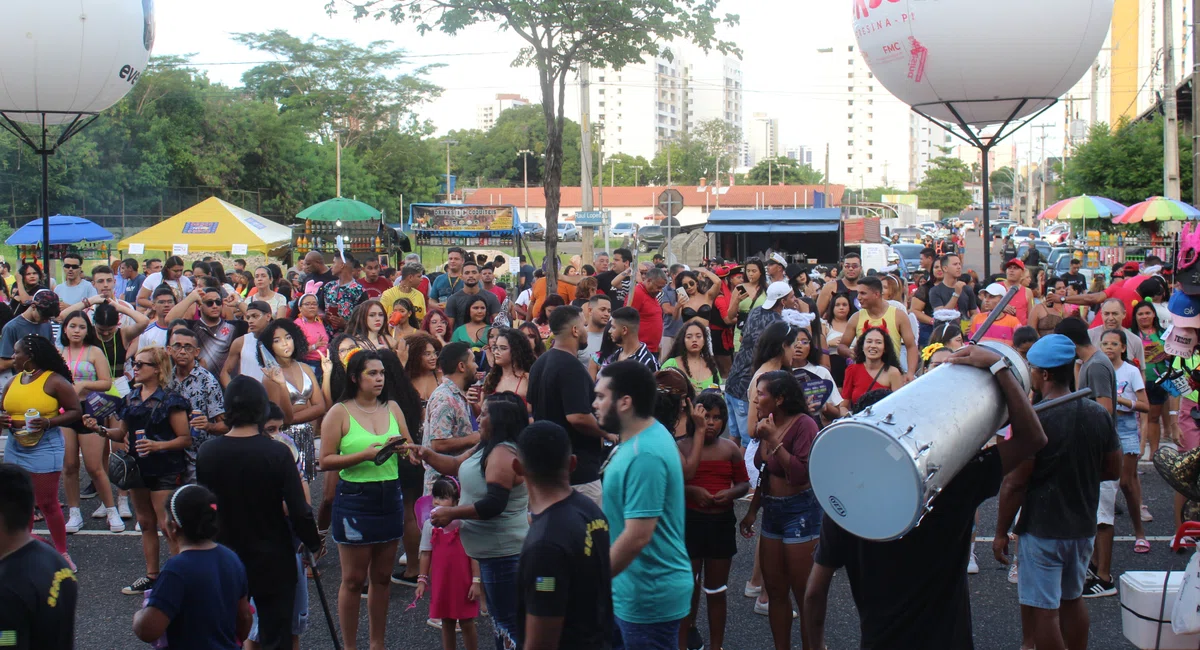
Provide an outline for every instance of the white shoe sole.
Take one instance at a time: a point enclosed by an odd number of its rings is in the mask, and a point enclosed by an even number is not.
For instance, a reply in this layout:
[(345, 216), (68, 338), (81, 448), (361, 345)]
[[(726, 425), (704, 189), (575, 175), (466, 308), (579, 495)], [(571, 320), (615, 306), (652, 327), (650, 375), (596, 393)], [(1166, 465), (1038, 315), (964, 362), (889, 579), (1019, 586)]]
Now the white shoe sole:
[(754, 587), (747, 582), (743, 593), (746, 598), (757, 598), (761, 593), (763, 587)]
[(119, 519), (113, 520), (109, 520), (109, 528), (110, 532), (115, 533), (120, 533), (126, 531), (126, 526), (124, 522), (118, 518)]
[(100, 506), (97, 510), (92, 513), (91, 517), (94, 519), (105, 519), (107, 516), (107, 508), (104, 506)]
[(65, 529), (68, 534), (72, 534), (76, 533), (83, 528), (83, 522), (81, 518), (78, 520), (69, 520), (66, 524)]

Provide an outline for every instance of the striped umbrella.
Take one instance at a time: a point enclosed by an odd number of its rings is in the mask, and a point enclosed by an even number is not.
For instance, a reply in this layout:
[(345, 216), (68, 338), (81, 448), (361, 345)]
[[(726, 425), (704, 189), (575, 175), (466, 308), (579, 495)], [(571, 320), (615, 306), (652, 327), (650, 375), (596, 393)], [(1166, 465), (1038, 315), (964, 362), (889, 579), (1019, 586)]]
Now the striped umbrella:
[(1162, 197), (1153, 197), (1147, 200), (1130, 207), (1122, 214), (1113, 219), (1113, 223), (1120, 224), (1129, 224), (1159, 221), (1191, 221), (1200, 220), (1200, 210), (1186, 203)]
[(1039, 219), (1056, 220), (1070, 220), (1112, 218), (1122, 214), (1127, 210), (1126, 206), (1107, 198), (1085, 195), (1060, 200), (1039, 214)]

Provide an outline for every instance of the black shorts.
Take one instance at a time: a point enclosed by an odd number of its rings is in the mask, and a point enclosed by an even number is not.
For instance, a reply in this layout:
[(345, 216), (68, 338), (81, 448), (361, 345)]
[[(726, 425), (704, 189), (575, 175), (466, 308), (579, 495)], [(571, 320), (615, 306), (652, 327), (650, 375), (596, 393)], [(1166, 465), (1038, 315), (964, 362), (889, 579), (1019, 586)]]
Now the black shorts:
[(733, 509), (720, 513), (707, 513), (688, 508), (685, 517), (685, 543), (690, 559), (731, 559), (737, 552), (736, 534), (737, 522)]
[(173, 473), (159, 476), (140, 476), (137, 484), (130, 486), (130, 489), (146, 489), (153, 492), (166, 491), (173, 491), (182, 485), (182, 473)]
[(1166, 390), (1161, 386), (1152, 382), (1148, 382), (1145, 387), (1148, 403), (1152, 405), (1161, 405), (1167, 403), (1169, 395)]
[(424, 486), (424, 465), (414, 465), (406, 458), (398, 458), (398, 479), (403, 493), (422, 493)]
[(712, 345), (712, 354), (715, 356), (732, 356), (732, 350), (725, 346), (723, 334), (724, 330), (710, 329), (710, 338)]

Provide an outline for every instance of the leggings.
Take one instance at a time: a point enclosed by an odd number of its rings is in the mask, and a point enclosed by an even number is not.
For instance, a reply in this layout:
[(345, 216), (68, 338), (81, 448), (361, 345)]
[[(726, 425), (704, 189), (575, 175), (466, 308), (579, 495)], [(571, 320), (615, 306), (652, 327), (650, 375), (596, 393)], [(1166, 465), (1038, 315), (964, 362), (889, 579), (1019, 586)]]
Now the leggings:
[[(31, 474), (33, 483), (35, 503), (43, 515), (51, 536), (56, 551), (64, 555), (67, 551), (65, 520), (58, 499), (59, 480), (61, 472)], [(31, 531), (33, 524), (32, 519), (30, 523)]]

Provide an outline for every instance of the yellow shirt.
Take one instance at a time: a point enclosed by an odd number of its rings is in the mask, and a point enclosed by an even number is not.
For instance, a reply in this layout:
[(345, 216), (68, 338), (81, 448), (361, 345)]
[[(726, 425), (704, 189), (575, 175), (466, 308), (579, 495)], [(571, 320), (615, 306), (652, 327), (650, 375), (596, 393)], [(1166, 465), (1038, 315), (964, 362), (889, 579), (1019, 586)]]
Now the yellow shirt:
[(382, 293), (379, 299), (383, 306), (388, 316), (390, 317), (393, 305), (396, 300), (403, 298), (408, 299), (414, 305), (414, 312), (418, 320), (422, 320), (425, 316), (426, 307), (424, 295), (418, 289), (407, 290), (400, 286), (396, 286)]

